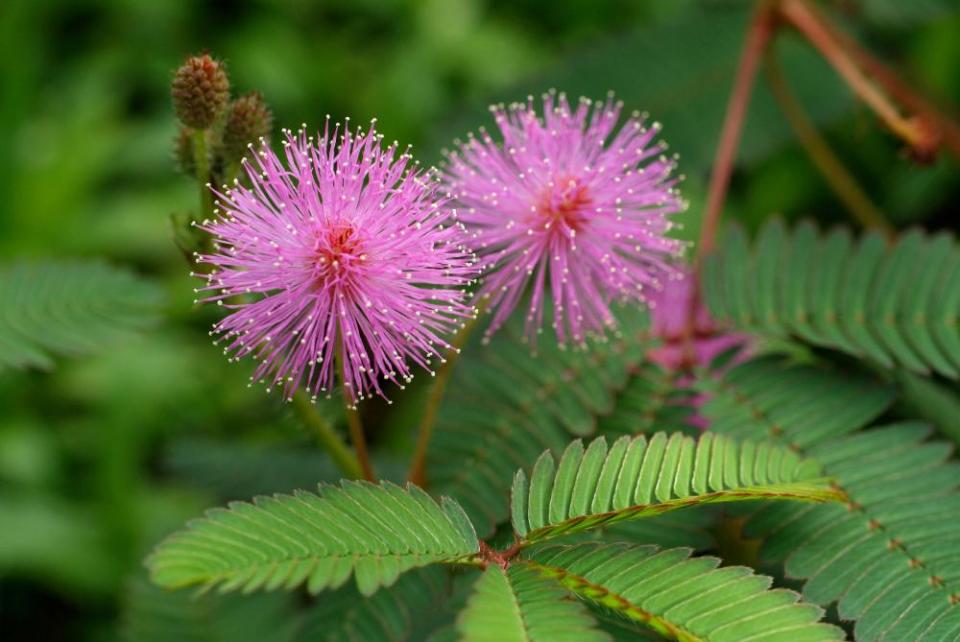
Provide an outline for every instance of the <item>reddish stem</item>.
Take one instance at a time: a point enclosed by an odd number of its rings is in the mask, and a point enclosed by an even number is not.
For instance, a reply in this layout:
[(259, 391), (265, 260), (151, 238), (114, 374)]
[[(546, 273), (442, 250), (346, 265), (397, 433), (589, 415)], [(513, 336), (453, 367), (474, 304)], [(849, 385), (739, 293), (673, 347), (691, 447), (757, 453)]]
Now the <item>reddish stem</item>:
[(775, 15), (771, 4), (763, 1), (757, 9), (749, 27), (739, 62), (733, 87), (727, 106), (720, 139), (714, 159), (698, 252), (698, 264), (701, 258), (713, 251), (720, 217), (732, 173), (735, 158), (754, 83), (762, 56), (774, 32)]
[(522, 544), (519, 538), (515, 536), (514, 543), (508, 548), (503, 551), (498, 551), (492, 548), (484, 541), (480, 541), (479, 556), (484, 565), (495, 564), (506, 570), (509, 566), (513, 557), (517, 555), (522, 548)]
[(720, 138), (714, 160), (695, 265), (693, 291), (688, 308), (684, 336), (684, 363), (695, 364), (694, 339), (697, 303), (700, 299), (700, 272), (704, 257), (715, 249), (717, 231), (732, 173), (736, 155), (753, 88), (762, 57), (775, 31), (776, 23), (774, 5), (764, 1), (759, 4), (749, 26), (726, 110)]
[[(854, 42), (842, 34), (806, 0), (780, 0), (780, 15), (793, 26), (818, 50), (850, 87), (892, 132), (907, 143), (917, 158), (928, 160), (934, 156), (942, 138), (953, 138), (951, 146), (957, 145), (960, 150), (960, 134), (954, 125), (934, 112), (921, 98), (892, 72), (863, 50)], [(891, 97), (917, 114), (912, 116), (904, 116)], [(945, 121), (946, 128), (939, 121)]]
[(928, 134), (932, 139), (941, 144), (956, 157), (960, 159), (960, 125), (935, 107), (901, 79), (899, 75), (875, 59), (850, 40), (848, 48), (866, 70), (885, 86), (888, 92), (908, 108), (916, 112), (921, 126), (928, 128)]

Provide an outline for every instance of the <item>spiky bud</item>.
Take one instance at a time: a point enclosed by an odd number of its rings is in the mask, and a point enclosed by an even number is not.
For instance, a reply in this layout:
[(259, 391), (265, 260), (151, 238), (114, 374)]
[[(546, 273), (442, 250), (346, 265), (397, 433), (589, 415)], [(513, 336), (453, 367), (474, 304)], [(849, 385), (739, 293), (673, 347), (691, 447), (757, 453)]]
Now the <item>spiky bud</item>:
[(172, 84), (172, 97), (176, 115), (183, 124), (194, 129), (206, 129), (212, 126), (224, 112), (229, 98), (229, 80), (222, 63), (206, 55), (190, 57), (176, 72)]
[(194, 176), (196, 172), (196, 166), (194, 150), (194, 130), (185, 126), (181, 126), (173, 139), (175, 160), (177, 164), (177, 169), (183, 173), (190, 176)]
[(221, 152), (225, 161), (229, 163), (240, 161), (248, 150), (248, 144), (255, 143), (262, 137), (269, 137), (273, 123), (273, 117), (272, 113), (259, 92), (252, 92), (231, 102), (228, 107), (227, 114), (222, 136), (222, 145)]

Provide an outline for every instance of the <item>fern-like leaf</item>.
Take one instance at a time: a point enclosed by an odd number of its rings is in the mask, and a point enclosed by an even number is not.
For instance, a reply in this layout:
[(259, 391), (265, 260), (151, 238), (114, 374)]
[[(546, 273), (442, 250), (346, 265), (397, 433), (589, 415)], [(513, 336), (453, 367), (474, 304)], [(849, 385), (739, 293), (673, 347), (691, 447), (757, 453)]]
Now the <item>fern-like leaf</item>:
[(527, 565), (514, 565), (505, 570), (496, 565), (489, 565), (478, 580), (457, 622), (460, 642), (609, 642), (609, 636), (598, 629), (582, 604), (578, 602), (554, 580), (542, 577)]
[(234, 642), (293, 642), (301, 638), (296, 635), (301, 623), (295, 600), (284, 594), (260, 594), (248, 596), (230, 595), (211, 595), (197, 596), (188, 591), (167, 591), (138, 578), (130, 584), (124, 596), (124, 606), (120, 626), (120, 638), (126, 642), (220, 642), (227, 640)]
[(871, 430), (810, 448), (837, 477), (850, 495), (849, 505), (785, 511), (772, 506), (761, 511), (748, 522), (748, 534), (767, 539), (762, 554), (768, 559), (785, 560), (788, 575), (808, 580), (803, 589), (806, 599), (825, 605), (838, 600), (840, 617), (857, 621), (855, 632), (858, 640), (904, 640), (933, 642), (960, 638), (960, 549), (956, 526), (960, 521), (960, 465), (949, 459), (952, 447), (944, 442), (922, 442), (931, 430), (921, 424), (909, 423)]
[(688, 506), (751, 499), (788, 499), (820, 502), (841, 500), (844, 496), (821, 477), (818, 464), (811, 460), (803, 460), (791, 451), (764, 443), (745, 442), (741, 444), (729, 438), (708, 433), (696, 440), (681, 433), (657, 433), (649, 438), (621, 436), (608, 450), (605, 438), (597, 438), (585, 449), (579, 439), (570, 444), (557, 464), (550, 452), (545, 452), (537, 462), (529, 483), (522, 469), (515, 474), (512, 498), (513, 529), (527, 542), (536, 542), (558, 536), (614, 524), (626, 520), (657, 515)]
[(543, 575), (554, 579), (583, 598), (600, 604), (646, 625), (668, 638), (685, 642), (832, 642), (844, 639), (843, 630), (819, 621), (823, 610), (814, 605), (801, 603), (798, 593), (783, 589), (770, 589), (771, 578), (753, 574), (751, 569), (737, 566), (718, 568), (720, 560), (713, 557), (691, 557), (689, 548), (660, 550), (651, 546), (582, 544), (574, 546), (553, 546), (534, 552), (528, 564)]
[[(508, 498), (511, 478), (516, 468), (529, 468), (546, 448), (558, 453), (568, 444), (571, 435), (588, 435), (596, 432), (599, 417), (613, 413), (619, 396), (634, 372), (644, 361), (646, 346), (638, 339), (647, 322), (644, 312), (634, 309), (618, 310), (621, 336), (606, 340), (592, 339), (588, 350), (559, 349), (553, 342), (543, 341), (534, 355), (531, 346), (512, 336), (522, 336), (522, 326), (512, 324), (499, 333), (488, 346), (472, 346), (469, 367), (457, 368), (441, 408), (428, 457), (428, 480), (431, 490), (449, 495), (461, 503), (482, 536), (492, 533), (495, 526), (509, 518)], [(639, 408), (644, 398), (638, 396), (634, 409)]]
[(935, 372), (954, 378), (960, 376), (960, 251), (953, 237), (944, 233), (930, 236), (916, 229), (905, 234), (890, 249), (879, 233), (869, 233), (855, 241), (845, 229), (835, 230), (824, 236), (808, 223), (788, 231), (781, 221), (773, 221), (762, 230), (751, 254), (741, 227), (730, 228), (721, 250), (709, 258), (704, 271), (704, 293), (710, 309), (718, 319), (755, 333), (792, 337), (873, 360), (887, 367), (898, 367), (920, 373)]
[(125, 271), (98, 262), (57, 261), (53, 262), (26, 262), (0, 267), (0, 343), (0, 366), (51, 368), (54, 354), (72, 356), (91, 353), (106, 346), (155, 320), (162, 298), (161, 292), (154, 286)]
[(292, 588), (305, 582), (311, 592), (340, 586), (354, 573), (359, 591), (367, 596), (382, 586), (389, 586), (406, 570), (441, 562), (453, 562), (477, 552), (480, 544), (467, 517), (457, 502), (444, 498), (441, 505), (413, 485), (403, 489), (395, 485), (345, 481), (339, 486), (321, 486), (319, 495), (298, 490), (295, 494), (256, 498), (253, 503), (235, 502), (226, 509), (215, 509), (161, 543), (147, 561), (154, 582), (171, 589), (190, 585), (219, 586), (221, 590)]
[(435, 616), (448, 597), (450, 588), (446, 570), (436, 567), (407, 572), (391, 587), (377, 591), (372, 597), (364, 598), (350, 585), (323, 595), (309, 610), (297, 639), (313, 642), (420, 642), (423, 625), (433, 624), (431, 617)]
[(708, 419), (711, 431), (744, 439), (772, 439), (797, 451), (824, 440), (841, 436), (862, 428), (888, 408), (895, 398), (895, 389), (865, 377), (823, 368), (793, 365), (774, 357), (763, 357), (738, 365), (720, 378), (702, 378), (697, 386), (710, 397), (699, 411)]
[(823, 605), (838, 601), (840, 617), (856, 620), (856, 640), (903, 640), (931, 642), (960, 639), (960, 555), (955, 526), (960, 520), (960, 466), (950, 459), (950, 445), (923, 441), (930, 429), (916, 422), (850, 434), (873, 419), (891, 402), (890, 388), (875, 383), (871, 392), (866, 381), (816, 368), (792, 366), (768, 358), (739, 365), (712, 387), (715, 398), (702, 409), (717, 432), (736, 425), (738, 436), (768, 437), (818, 459), (850, 498), (845, 506), (769, 505), (748, 521), (747, 535), (764, 538), (763, 557), (772, 561), (785, 561), (788, 574), (808, 580), (803, 589), (805, 598)]
[(634, 367), (624, 388), (619, 391), (613, 412), (599, 417), (597, 434), (611, 438), (652, 432), (656, 430), (673, 431), (683, 431), (693, 434), (700, 432), (691, 422), (695, 410), (692, 400), (694, 394), (682, 380), (683, 376), (681, 372), (665, 370), (651, 362), (643, 362)]

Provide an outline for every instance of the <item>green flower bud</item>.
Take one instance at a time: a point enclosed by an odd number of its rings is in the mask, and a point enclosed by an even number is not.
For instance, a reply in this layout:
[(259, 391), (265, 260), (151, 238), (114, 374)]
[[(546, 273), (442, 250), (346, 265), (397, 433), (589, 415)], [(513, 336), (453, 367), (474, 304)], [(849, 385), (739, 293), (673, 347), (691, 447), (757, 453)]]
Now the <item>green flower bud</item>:
[(269, 137), (273, 123), (273, 116), (271, 111), (264, 101), (259, 92), (253, 92), (230, 102), (223, 131), (221, 153), (225, 162), (229, 164), (240, 161), (248, 151), (248, 144), (256, 144), (259, 139)]

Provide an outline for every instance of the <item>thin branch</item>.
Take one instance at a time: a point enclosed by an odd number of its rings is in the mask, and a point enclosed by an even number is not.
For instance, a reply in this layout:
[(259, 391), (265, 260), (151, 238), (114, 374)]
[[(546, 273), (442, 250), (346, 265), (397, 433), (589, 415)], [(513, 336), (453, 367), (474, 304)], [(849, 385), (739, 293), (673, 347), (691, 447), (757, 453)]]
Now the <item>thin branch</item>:
[[(779, 4), (781, 16), (801, 33), (824, 57), (860, 98), (892, 132), (906, 142), (919, 158), (932, 158), (939, 144), (941, 133), (931, 120), (927, 110), (914, 110), (921, 112), (912, 116), (903, 115), (888, 93), (890, 87), (883, 87), (877, 82), (876, 73), (883, 66), (856, 47), (857, 55), (850, 40), (840, 35), (806, 0), (781, 0)], [(909, 95), (917, 108), (916, 93), (897, 82), (901, 94)], [(862, 63), (869, 58), (874, 78), (868, 76)], [(888, 70), (883, 69), (882, 77), (893, 76)]]
[(700, 299), (700, 271), (704, 257), (714, 250), (717, 232), (747, 111), (762, 55), (768, 46), (776, 28), (775, 4), (761, 0), (749, 25), (726, 110), (720, 138), (714, 160), (694, 269), (694, 291), (689, 303), (683, 337), (684, 361), (693, 364), (695, 360), (694, 339), (697, 310), (697, 303)]
[(303, 391), (298, 391), (293, 395), (292, 406), (295, 413), (303, 424), (314, 431), (322, 448), (328, 452), (336, 465), (347, 478), (358, 479), (364, 476), (364, 472), (357, 457), (350, 451), (328, 421), (320, 414)]
[(341, 382), (344, 400), (345, 412), (347, 419), (350, 439), (355, 453), (360, 465), (364, 480), (375, 481), (376, 477), (372, 466), (361, 420), (354, 395), (346, 377), (345, 349), (339, 339), (334, 351), (337, 371)]
[(951, 153), (960, 158), (960, 124), (938, 109), (919, 92), (906, 83), (899, 74), (873, 56), (857, 42), (835, 27), (824, 16), (819, 15), (820, 22), (857, 62), (881, 84), (891, 96), (925, 120), (928, 127), (932, 126), (935, 130), (930, 132), (930, 136), (939, 136), (942, 143)]
[(478, 322), (480, 311), (479, 309), (473, 319), (468, 320), (454, 338), (445, 360), (438, 369), (436, 377), (430, 389), (423, 416), (419, 425), (417, 442), (408, 478), (413, 483), (422, 487), (426, 487), (426, 457), (439, 409), (447, 384), (462, 351), (465, 346), (470, 335)]
[(884, 85), (889, 93), (910, 109), (916, 112), (921, 120), (921, 125), (928, 128), (932, 146), (939, 143), (960, 160), (960, 124), (940, 110), (906, 83), (899, 75), (870, 55), (857, 44), (843, 36), (839, 36), (861, 65), (882, 84)]
[(717, 230), (732, 172), (733, 166), (761, 57), (773, 34), (775, 25), (773, 6), (767, 2), (761, 2), (749, 26), (726, 111), (720, 139), (714, 159), (698, 250), (698, 264), (703, 256), (712, 252), (715, 246)]
[(376, 478), (371, 462), (358, 409), (352, 401), (348, 401), (345, 410), (348, 423), (350, 438), (361, 467), (364, 479), (375, 482)]
[(771, 46), (767, 51), (764, 59), (766, 76), (772, 93), (803, 148), (824, 179), (856, 220), (865, 227), (881, 230), (889, 239), (894, 236), (895, 230), (889, 223), (882, 212), (871, 200), (825, 141), (791, 90), (784, 76), (775, 52), (775, 48)]

